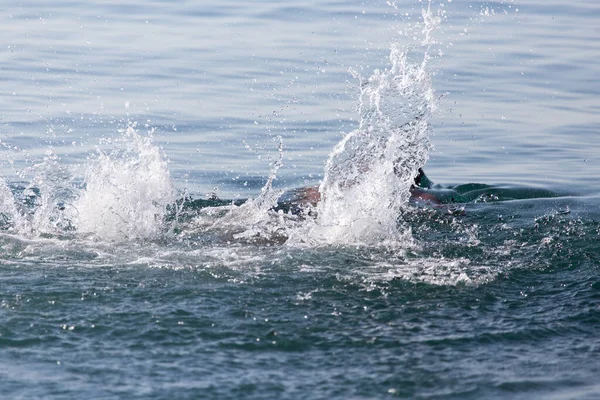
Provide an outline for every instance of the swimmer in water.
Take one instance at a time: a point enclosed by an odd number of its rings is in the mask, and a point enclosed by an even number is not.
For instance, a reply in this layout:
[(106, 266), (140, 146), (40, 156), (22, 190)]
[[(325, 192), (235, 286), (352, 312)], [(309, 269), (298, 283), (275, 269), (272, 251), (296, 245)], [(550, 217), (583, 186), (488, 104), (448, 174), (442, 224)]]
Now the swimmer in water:
[[(322, 197), (319, 191), (319, 186), (302, 187), (285, 192), (273, 210), (298, 215), (314, 215), (313, 207), (316, 207)], [(438, 194), (441, 190), (436, 190), (433, 183), (425, 174), (422, 168), (419, 168), (413, 184), (410, 189), (411, 198), (411, 202), (423, 205), (429, 205), (435, 208), (444, 208), (451, 204), (456, 202), (454, 196), (444, 196), (442, 201)], [(186, 208), (198, 208), (224, 206), (234, 204), (238, 206), (242, 205), (246, 200), (241, 199), (233, 201), (229, 200), (221, 200), (212, 192), (207, 199), (182, 199), (186, 204)], [(453, 214), (464, 215), (462, 208), (454, 208), (450, 206), (447, 211)], [(428, 189), (435, 189), (434, 193)]]
[[(411, 198), (412, 201), (420, 202), (424, 202), (435, 205), (442, 204), (442, 201), (433, 194), (426, 191), (426, 190), (431, 188), (433, 184), (425, 174), (422, 168), (418, 168), (418, 174), (415, 178), (414, 183), (410, 188)], [(294, 190), (293, 194), (295, 202), (301, 206), (304, 205), (310, 205), (315, 207), (320, 200), (319, 186), (313, 186)]]
[(418, 168), (418, 174), (415, 178), (414, 184), (410, 187), (411, 196), (411, 200), (416, 201), (424, 201), (429, 203), (438, 205), (443, 203), (442, 201), (432, 193), (428, 193), (424, 190), (432, 188), (433, 184), (425, 174), (422, 168)]

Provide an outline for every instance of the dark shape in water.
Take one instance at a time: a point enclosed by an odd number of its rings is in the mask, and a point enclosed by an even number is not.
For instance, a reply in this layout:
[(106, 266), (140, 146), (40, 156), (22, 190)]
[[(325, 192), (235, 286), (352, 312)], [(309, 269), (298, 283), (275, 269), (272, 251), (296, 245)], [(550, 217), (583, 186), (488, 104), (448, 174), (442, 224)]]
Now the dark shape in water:
[[(436, 184), (428, 178), (423, 169), (419, 168), (414, 184), (411, 188), (411, 202), (420, 205), (431, 205), (437, 208), (442, 205), (451, 205), (471, 203), (486, 203), (504, 201), (560, 197), (564, 195), (547, 189), (539, 188), (502, 185), (498, 186), (476, 183), (470, 183), (453, 186), (444, 186)], [(319, 186), (310, 186), (288, 190), (281, 197), (273, 210), (296, 215), (314, 215), (313, 209), (320, 200)], [(204, 199), (193, 199), (189, 197), (180, 199), (171, 207), (170, 220), (175, 219), (177, 215), (184, 220), (188, 219), (194, 215), (196, 211), (206, 208), (233, 205), (240, 206), (247, 200), (222, 200), (215, 196)], [(454, 208), (449, 208), (449, 212), (455, 212)]]

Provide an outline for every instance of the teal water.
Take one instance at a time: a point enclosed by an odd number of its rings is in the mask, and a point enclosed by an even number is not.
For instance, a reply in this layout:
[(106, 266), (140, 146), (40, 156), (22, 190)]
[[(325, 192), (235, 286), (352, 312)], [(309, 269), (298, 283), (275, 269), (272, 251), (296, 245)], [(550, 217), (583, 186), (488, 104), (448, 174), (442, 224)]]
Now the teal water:
[[(0, 398), (282, 398), (591, 399), (599, 397), (600, 322), (598, 156), (597, 19), (600, 7), (584, 1), (483, 2), (458, 0), (431, 3), (441, 17), (426, 69), (438, 101), (431, 113), (427, 175), (439, 185), (427, 191), (447, 204), (407, 203), (398, 209), (397, 232), (379, 229), (389, 220), (356, 220), (342, 233), (324, 219), (325, 207), (294, 215), (277, 191), (319, 185), (329, 153), (346, 134), (370, 122), (376, 129), (382, 120), (356, 110), (362, 89), (348, 68), (365, 77), (390, 67), (390, 44), (410, 49), (409, 66), (423, 58), (422, 2), (395, 1), (396, 9), (384, 1), (270, 2), (62, 2), (6, 5), (0, 26), (4, 39), (0, 69), (0, 354)], [(391, 128), (408, 98), (417, 108), (428, 85), (417, 79), (419, 90), (402, 98), (380, 91)], [(359, 217), (364, 210), (351, 191), (334, 215)], [(427, 149), (424, 138), (416, 136), (407, 152), (393, 156), (410, 160)], [(389, 204), (381, 192), (374, 192), (383, 216)], [(427, 113), (405, 114), (410, 128)], [(357, 166), (350, 156), (341, 165)], [(358, 168), (358, 178), (371, 171)]]

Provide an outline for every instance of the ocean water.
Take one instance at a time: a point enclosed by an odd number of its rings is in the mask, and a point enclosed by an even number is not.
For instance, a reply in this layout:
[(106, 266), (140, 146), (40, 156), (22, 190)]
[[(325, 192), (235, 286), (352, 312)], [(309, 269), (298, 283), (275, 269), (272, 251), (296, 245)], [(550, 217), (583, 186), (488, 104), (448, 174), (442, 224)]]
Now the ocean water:
[[(134, 398), (363, 399), (379, 398), (492, 399), (592, 399), (600, 397), (600, 278), (600, 213), (599, 46), (600, 5), (583, 1), (348, 1), (205, 1), (201, 2), (67, 1), (3, 4), (0, 79), (0, 398)], [(421, 166), (436, 185), (421, 191), (441, 201), (415, 197), (411, 184)], [(320, 202), (310, 205), (300, 199), (305, 187), (318, 187)]]

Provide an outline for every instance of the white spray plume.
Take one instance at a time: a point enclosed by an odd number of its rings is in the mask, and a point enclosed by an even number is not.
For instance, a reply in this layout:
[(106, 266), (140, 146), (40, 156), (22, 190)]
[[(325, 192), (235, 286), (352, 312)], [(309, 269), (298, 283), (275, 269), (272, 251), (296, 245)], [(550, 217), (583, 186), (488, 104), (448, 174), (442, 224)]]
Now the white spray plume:
[(88, 166), (85, 176), (85, 188), (74, 205), (77, 211), (76, 224), (78, 231), (93, 234), (104, 240), (151, 239), (157, 237), (163, 228), (168, 206), (176, 200), (176, 194), (171, 181), (167, 163), (158, 147), (153, 144), (151, 136), (143, 138), (130, 126), (114, 143), (118, 148), (110, 153), (100, 151), (92, 164)]

